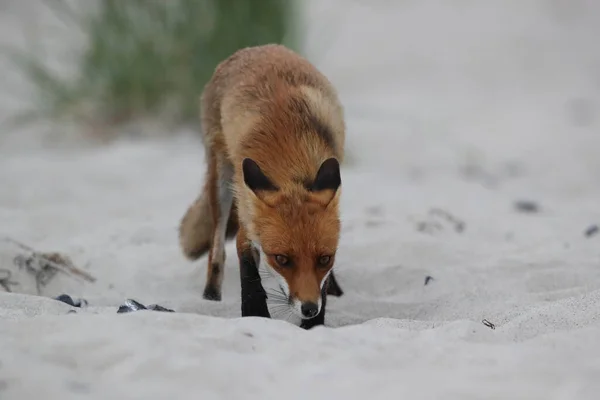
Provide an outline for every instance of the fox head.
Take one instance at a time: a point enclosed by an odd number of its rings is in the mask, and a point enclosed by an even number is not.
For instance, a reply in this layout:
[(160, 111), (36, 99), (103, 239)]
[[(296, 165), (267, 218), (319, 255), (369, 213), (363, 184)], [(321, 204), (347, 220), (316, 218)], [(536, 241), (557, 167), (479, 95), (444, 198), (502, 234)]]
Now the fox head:
[(280, 312), (288, 317), (291, 313), (302, 319), (309, 319), (318, 315), (322, 308), (321, 292), (334, 263), (340, 234), (339, 201), (341, 181), (339, 161), (335, 158), (329, 158), (322, 162), (315, 176), (284, 188), (277, 187), (263, 172), (257, 163), (249, 158), (244, 158), (242, 165), (244, 183), (249, 188), (252, 205), (251, 223), (253, 244), (259, 255), (259, 269), (262, 276), (273, 277), (276, 283), (274, 288), (265, 287), (270, 304), (276, 303)]

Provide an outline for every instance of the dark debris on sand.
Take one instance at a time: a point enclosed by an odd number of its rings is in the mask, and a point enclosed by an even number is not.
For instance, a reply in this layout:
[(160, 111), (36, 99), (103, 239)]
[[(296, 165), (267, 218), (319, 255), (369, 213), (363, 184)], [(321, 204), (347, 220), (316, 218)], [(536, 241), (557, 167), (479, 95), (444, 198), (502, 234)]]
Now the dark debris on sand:
[(599, 233), (600, 231), (600, 227), (597, 225), (590, 225), (585, 231), (585, 236), (589, 238)]
[(514, 202), (514, 207), (518, 212), (527, 213), (536, 213), (540, 211), (540, 207), (539, 204), (533, 201), (529, 200), (518, 200)]
[[(153, 304), (146, 306), (135, 300), (131, 299), (128, 299), (118, 308), (117, 313), (125, 313), (143, 310), (159, 311), (164, 312), (174, 312), (174, 310), (167, 308), (157, 304)], [(73, 307), (80, 308), (89, 306), (87, 300), (74, 298), (66, 294), (62, 294), (54, 298), (55, 300), (60, 301)]]
[(70, 296), (66, 294), (62, 294), (53, 299), (55, 299), (62, 302), (74, 307), (80, 308), (88, 305), (88, 302), (84, 299), (75, 299)]
[(143, 310), (148, 310), (166, 312), (174, 312), (174, 310), (166, 308), (157, 304), (152, 304), (147, 307), (140, 303), (132, 299), (127, 299), (124, 304), (119, 307), (117, 313), (125, 313)]

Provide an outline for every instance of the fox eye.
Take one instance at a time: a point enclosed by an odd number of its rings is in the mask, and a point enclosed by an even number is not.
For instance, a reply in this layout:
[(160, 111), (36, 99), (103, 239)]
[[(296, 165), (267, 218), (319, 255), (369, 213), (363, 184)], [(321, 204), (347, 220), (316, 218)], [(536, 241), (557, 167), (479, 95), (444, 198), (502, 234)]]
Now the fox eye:
[(283, 255), (275, 255), (275, 259), (278, 264), (283, 267), (286, 267), (290, 265), (290, 261), (289, 258)]
[(331, 259), (331, 256), (325, 255), (320, 257), (319, 256), (318, 263), (321, 266), (327, 266), (329, 263)]

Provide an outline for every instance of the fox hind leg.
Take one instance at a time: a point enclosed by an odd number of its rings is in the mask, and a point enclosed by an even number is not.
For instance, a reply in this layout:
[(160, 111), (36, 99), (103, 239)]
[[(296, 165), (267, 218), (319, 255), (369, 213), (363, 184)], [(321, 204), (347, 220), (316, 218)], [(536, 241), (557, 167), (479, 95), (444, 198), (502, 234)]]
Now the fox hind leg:
[(234, 173), (232, 164), (224, 158), (213, 154), (210, 158), (209, 165), (210, 184), (207, 186), (209, 199), (211, 215), (213, 224), (212, 241), (208, 259), (207, 278), (203, 295), (204, 299), (216, 301), (221, 301), (221, 289), (223, 277), (223, 271), (226, 257), (225, 250), (225, 246), (228, 232), (231, 228), (229, 218), (232, 210), (233, 200), (232, 182)]

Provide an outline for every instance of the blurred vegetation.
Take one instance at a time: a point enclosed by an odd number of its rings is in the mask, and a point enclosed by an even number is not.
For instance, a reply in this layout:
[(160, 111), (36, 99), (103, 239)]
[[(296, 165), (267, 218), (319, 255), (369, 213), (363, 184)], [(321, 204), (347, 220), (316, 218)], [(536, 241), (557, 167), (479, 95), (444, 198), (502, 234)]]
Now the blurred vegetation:
[(218, 63), (239, 48), (268, 43), (282, 43), (297, 50), (297, 38), (293, 31), (296, 16), (294, 0), (99, 0), (94, 8), (88, 7), (84, 13), (61, 0), (45, 0), (59, 17), (71, 20), (84, 34), (85, 44), (78, 62), (75, 75), (65, 78), (53, 73), (36, 55), (25, 51), (10, 51), (10, 58), (35, 88), (37, 101), (33, 108), (16, 118), (22, 123), (42, 118), (61, 119), (65, 118), (94, 125), (114, 126), (151, 116), (169, 119), (169, 123), (184, 124), (198, 124), (198, 96)]

